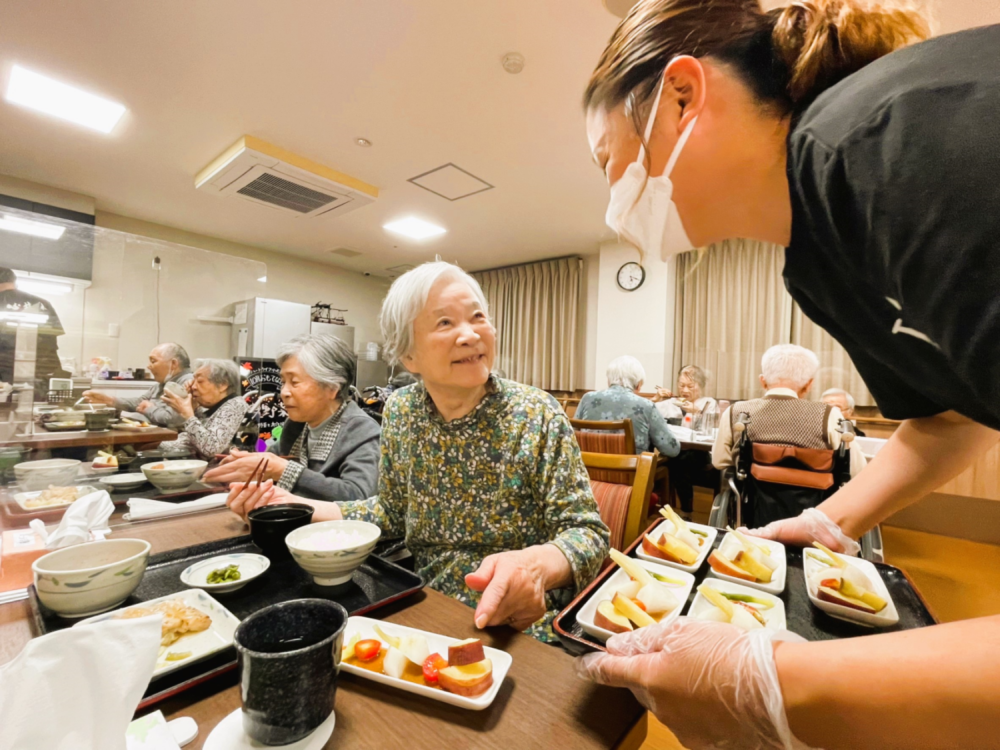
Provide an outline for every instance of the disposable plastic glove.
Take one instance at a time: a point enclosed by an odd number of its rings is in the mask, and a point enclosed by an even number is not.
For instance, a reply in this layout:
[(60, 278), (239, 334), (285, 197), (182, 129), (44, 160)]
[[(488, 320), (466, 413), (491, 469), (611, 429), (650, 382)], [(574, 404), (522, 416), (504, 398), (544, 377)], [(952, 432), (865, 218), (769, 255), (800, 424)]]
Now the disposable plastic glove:
[(809, 546), (816, 541), (836, 552), (841, 552), (850, 556), (856, 556), (860, 550), (860, 545), (854, 540), (844, 534), (836, 523), (821, 511), (815, 508), (808, 508), (796, 517), (775, 521), (761, 528), (748, 530), (747, 533), (763, 538), (803, 547)]
[(775, 641), (804, 641), (789, 631), (758, 630), (746, 632), (733, 625), (681, 617), (671, 624), (648, 626), (610, 638), (606, 645), (608, 653), (588, 654), (577, 661), (578, 675), (602, 684), (630, 688), (640, 702), (675, 733), (685, 748), (692, 750), (714, 749), (743, 750), (762, 748), (802, 750), (808, 747), (793, 737), (787, 723), (773, 652)]

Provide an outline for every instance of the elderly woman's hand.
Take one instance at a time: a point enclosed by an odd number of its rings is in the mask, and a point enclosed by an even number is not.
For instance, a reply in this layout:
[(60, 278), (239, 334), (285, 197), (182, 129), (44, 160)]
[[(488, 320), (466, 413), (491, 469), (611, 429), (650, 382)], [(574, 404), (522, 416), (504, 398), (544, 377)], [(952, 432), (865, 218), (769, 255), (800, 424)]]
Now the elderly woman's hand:
[(606, 643), (607, 653), (590, 654), (578, 660), (578, 674), (601, 684), (630, 689), (641, 703), (671, 729), (686, 748), (780, 748), (793, 746), (785, 714), (783, 699), (774, 659), (775, 641), (803, 639), (786, 631), (760, 630), (745, 632), (730, 624), (701, 621), (683, 617), (667, 625), (652, 625), (610, 638)]
[(545, 599), (545, 591), (567, 585), (572, 579), (572, 571), (564, 554), (554, 545), (546, 544), (487, 556), (476, 571), (465, 576), (465, 582), (471, 589), (483, 593), (473, 619), (478, 628), (494, 625), (508, 624), (518, 630), (525, 630), (545, 615), (547, 609)]
[(266, 458), (264, 468), (263, 479), (269, 479), (277, 481), (282, 475), (289, 460), (267, 453), (255, 453), (235, 452), (231, 456), (224, 459), (220, 465), (210, 470), (204, 475), (203, 480), (207, 482), (227, 483), (248, 481), (262, 460)]
[(673, 395), (670, 389), (661, 387), (656, 387), (654, 395), (652, 399), (654, 402), (658, 402), (665, 401), (671, 399)]
[(193, 398), (189, 392), (183, 396), (179, 396), (168, 390), (163, 390), (162, 399), (165, 403), (176, 411), (182, 418), (186, 420), (194, 417), (195, 409)]
[(333, 502), (315, 501), (299, 497), (274, 485), (273, 481), (269, 480), (260, 484), (236, 482), (230, 484), (230, 490), (226, 505), (234, 512), (246, 520), (248, 513), (256, 508), (268, 505), (287, 503), (296, 503), (309, 505), (314, 508), (313, 522), (336, 520), (342, 520), (343, 516), (338, 505)]

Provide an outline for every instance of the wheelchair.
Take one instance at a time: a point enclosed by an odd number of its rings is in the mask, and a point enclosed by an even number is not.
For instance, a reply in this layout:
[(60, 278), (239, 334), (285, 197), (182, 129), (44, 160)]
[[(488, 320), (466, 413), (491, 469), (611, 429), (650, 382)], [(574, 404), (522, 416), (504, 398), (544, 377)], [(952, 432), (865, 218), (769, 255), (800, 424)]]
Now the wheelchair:
[[(720, 485), (722, 489), (714, 500), (708, 524), (716, 527), (739, 526), (759, 527), (780, 518), (794, 517), (807, 507), (814, 507), (831, 495), (850, 480), (850, 463), (849, 448), (855, 437), (853, 425), (849, 420), (841, 420), (839, 427), (842, 436), (839, 448), (834, 451), (803, 449), (785, 445), (755, 444), (747, 438), (746, 430), (750, 416), (742, 413), (733, 427), (733, 445), (734, 465), (723, 470)], [(861, 538), (861, 557), (872, 562), (884, 562), (881, 532), (877, 526)]]

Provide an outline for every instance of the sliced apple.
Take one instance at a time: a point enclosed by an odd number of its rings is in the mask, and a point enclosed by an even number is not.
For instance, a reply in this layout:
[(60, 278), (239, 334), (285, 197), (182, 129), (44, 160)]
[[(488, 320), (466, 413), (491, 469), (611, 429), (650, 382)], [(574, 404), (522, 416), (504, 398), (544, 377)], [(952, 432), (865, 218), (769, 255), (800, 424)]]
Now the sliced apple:
[(594, 625), (614, 633), (621, 633), (633, 630), (633, 626), (627, 617), (617, 611), (611, 600), (606, 600), (599, 603), (595, 614)]
[(693, 564), (698, 559), (698, 554), (690, 547), (671, 535), (663, 534), (657, 544), (657, 548), (672, 560), (687, 565)]
[(665, 587), (657, 583), (653, 583), (642, 587), (635, 598), (651, 616), (663, 615), (673, 611), (678, 605), (677, 598)]
[(732, 619), (734, 611), (733, 603), (724, 597), (721, 592), (703, 583), (697, 590), (703, 597), (720, 610), (725, 615), (727, 623)]
[(877, 610), (862, 600), (847, 596), (838, 591), (822, 586), (818, 588), (817, 597), (821, 600), (836, 604), (867, 613), (874, 614)]
[(739, 551), (733, 559), (733, 564), (753, 576), (753, 579), (766, 584), (771, 582), (772, 577), (772, 573), (771, 569), (765, 566), (755, 559), (745, 549)]
[(448, 662), (449, 666), (462, 666), (475, 663), (485, 659), (484, 648), (481, 640), (476, 638), (470, 638), (448, 646)]
[(616, 593), (612, 600), (614, 608), (622, 615), (626, 617), (638, 627), (643, 627), (655, 624), (655, 620), (634, 602)]
[(440, 686), (447, 691), (466, 697), (476, 697), (486, 692), (493, 685), (493, 672), (492, 663), (488, 658), (475, 663), (459, 666), (449, 666), (439, 670), (438, 674)]
[(752, 582), (756, 580), (754, 576), (735, 565), (721, 553), (717, 550), (713, 550), (708, 559), (709, 564), (714, 571), (721, 574)]
[(839, 592), (845, 596), (860, 600), (878, 612), (887, 607), (887, 601), (873, 592), (859, 588), (851, 581), (844, 577), (841, 581)]
[(662, 552), (656, 544), (648, 535), (644, 535), (642, 541), (642, 548), (645, 553), (655, 558), (672, 562), (680, 562)]
[(609, 555), (613, 561), (627, 573), (633, 580), (638, 581), (641, 587), (653, 582), (653, 579), (649, 572), (636, 561), (617, 550), (611, 548)]

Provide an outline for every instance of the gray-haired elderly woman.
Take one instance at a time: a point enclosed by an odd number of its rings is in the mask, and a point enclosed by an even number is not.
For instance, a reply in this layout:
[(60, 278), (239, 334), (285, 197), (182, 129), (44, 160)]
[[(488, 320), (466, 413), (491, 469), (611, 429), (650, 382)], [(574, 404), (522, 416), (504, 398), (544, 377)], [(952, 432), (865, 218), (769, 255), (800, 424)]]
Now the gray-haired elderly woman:
[[(289, 418), (283, 426), (278, 442), (271, 448), (264, 474), (277, 488), (311, 499), (325, 501), (349, 501), (367, 498), (375, 493), (378, 477), (380, 426), (352, 400), (345, 397), (355, 378), (356, 359), (348, 344), (330, 335), (306, 334), (294, 338), (279, 348), (277, 358), (282, 380), (281, 398)], [(205, 475), (207, 481), (246, 482), (261, 459), (259, 454), (234, 451), (222, 464)]]
[(231, 361), (219, 359), (203, 359), (197, 361), (192, 379), (186, 385), (187, 395), (179, 396), (166, 389), (160, 398), (184, 420), (178, 429), (182, 432), (177, 440), (161, 443), (162, 449), (192, 448), (200, 456), (209, 458), (228, 449), (242, 421), (245, 411), (245, 404), (240, 394), (240, 375), (238, 367)]
[[(475, 280), (453, 264), (439, 262), (422, 265), (396, 279), (383, 304), (381, 322), (386, 352), (421, 380), (392, 394), (384, 410), (378, 497), (317, 508), (314, 520), (359, 519), (377, 523), (387, 537), (404, 537), (418, 570), (429, 586), (475, 607), (476, 626), (508, 624), (544, 640), (554, 640), (551, 618), (595, 577), (608, 550), (609, 531), (601, 519), (571, 426), (554, 398), (540, 390), (493, 376), (496, 336), (482, 291)], [(233, 488), (229, 506), (242, 513), (263, 503), (288, 501), (289, 496), (277, 489)]]

